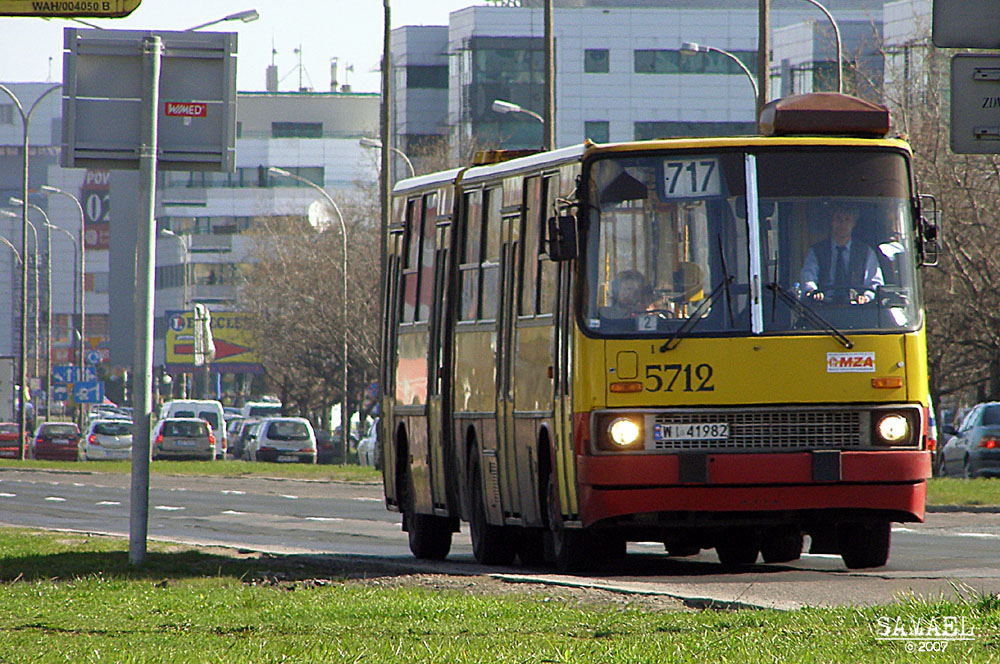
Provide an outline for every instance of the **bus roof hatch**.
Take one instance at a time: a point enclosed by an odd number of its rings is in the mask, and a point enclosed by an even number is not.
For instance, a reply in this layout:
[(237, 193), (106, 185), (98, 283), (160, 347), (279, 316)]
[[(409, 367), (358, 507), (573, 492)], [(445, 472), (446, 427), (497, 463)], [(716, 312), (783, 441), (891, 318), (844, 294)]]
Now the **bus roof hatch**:
[(792, 96), (771, 101), (762, 109), (759, 119), (759, 132), (766, 136), (824, 135), (868, 137), (885, 137), (889, 131), (889, 112), (886, 107), (852, 96), (830, 92), (820, 92)]

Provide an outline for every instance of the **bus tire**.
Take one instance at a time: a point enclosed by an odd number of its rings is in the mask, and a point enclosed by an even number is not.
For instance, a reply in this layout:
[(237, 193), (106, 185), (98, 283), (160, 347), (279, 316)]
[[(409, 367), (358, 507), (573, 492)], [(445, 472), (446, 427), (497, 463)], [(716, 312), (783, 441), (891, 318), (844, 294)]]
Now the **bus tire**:
[(473, 450), (469, 465), (472, 514), (470, 522), (470, 536), (475, 559), (480, 563), (486, 565), (510, 565), (517, 554), (517, 540), (505, 527), (488, 524), (479, 462)]
[(589, 546), (592, 542), (590, 532), (582, 529), (570, 529), (563, 526), (555, 481), (554, 473), (549, 473), (547, 481), (546, 498), (547, 518), (549, 529), (548, 533), (551, 544), (551, 558), (559, 572), (570, 573), (584, 570), (590, 562), (593, 549)]
[(760, 548), (761, 555), (765, 563), (783, 563), (798, 560), (801, 556), (803, 545), (803, 533), (797, 528), (776, 528), (764, 533)]
[(751, 565), (756, 562), (760, 550), (759, 535), (755, 528), (748, 527), (734, 527), (725, 529), (722, 536), (723, 540), (716, 543), (716, 552), (721, 564), (725, 566), (734, 566)]
[(541, 528), (524, 528), (520, 538), (518, 540), (517, 555), (522, 565), (530, 567), (541, 566), (545, 561), (544, 542), (545, 534), (545, 530)]
[(412, 475), (407, 467), (405, 474), (403, 504), (405, 508), (404, 516), (408, 538), (409, 547), (415, 558), (427, 560), (439, 560), (445, 558), (450, 551), (452, 532), (448, 519), (434, 515), (429, 515), (416, 513), (414, 505), (415, 490)]
[(838, 542), (841, 556), (847, 568), (854, 569), (880, 567), (886, 564), (889, 556), (891, 536), (890, 523), (885, 520), (876, 522), (858, 523), (840, 523), (837, 530)]

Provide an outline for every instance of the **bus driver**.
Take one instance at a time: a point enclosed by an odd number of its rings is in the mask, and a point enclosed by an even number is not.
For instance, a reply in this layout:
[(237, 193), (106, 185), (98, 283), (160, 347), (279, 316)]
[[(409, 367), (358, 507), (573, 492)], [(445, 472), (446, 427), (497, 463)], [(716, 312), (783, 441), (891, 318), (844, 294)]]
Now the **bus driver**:
[(853, 304), (864, 304), (874, 300), (876, 289), (884, 284), (884, 279), (874, 250), (866, 244), (852, 239), (852, 233), (860, 213), (856, 205), (839, 201), (833, 205), (830, 215), (830, 228), (829, 237), (811, 246), (808, 251), (801, 272), (800, 280), (805, 297), (818, 301), (849, 302)]

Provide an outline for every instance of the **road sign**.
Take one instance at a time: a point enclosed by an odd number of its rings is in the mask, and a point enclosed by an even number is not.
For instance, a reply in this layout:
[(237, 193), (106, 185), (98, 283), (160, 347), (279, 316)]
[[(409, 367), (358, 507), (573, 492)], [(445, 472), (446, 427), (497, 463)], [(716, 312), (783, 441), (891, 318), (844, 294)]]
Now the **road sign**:
[(1000, 4), (993, 0), (933, 0), (932, 31), (932, 41), (936, 47), (969, 48), (1000, 48)]
[(102, 356), (99, 350), (90, 350), (86, 352), (85, 357), (86, 361), (89, 365), (93, 365), (98, 364), (102, 361)]
[(950, 146), (953, 151), (960, 154), (1000, 154), (1000, 55), (953, 55), (951, 62)]
[(120, 18), (130, 15), (140, 4), (141, 0), (99, 0), (79, 1), (57, 0), (0, 0), (0, 16), (76, 17), (107, 18)]
[(73, 383), (73, 400), (78, 404), (86, 403), (97, 404), (102, 403), (104, 399), (104, 383), (101, 381), (85, 381)]
[(53, 401), (57, 401), (65, 402), (69, 400), (69, 392), (68, 385), (64, 384), (53, 384), (52, 389), (52, 397)]
[(58, 383), (71, 383), (75, 382), (76, 375), (75, 371), (76, 367), (72, 365), (58, 365), (52, 367), (52, 374), (53, 382)]
[(97, 371), (95, 366), (84, 366), (82, 367), (76, 367), (76, 374), (74, 382), (80, 382), (97, 381)]

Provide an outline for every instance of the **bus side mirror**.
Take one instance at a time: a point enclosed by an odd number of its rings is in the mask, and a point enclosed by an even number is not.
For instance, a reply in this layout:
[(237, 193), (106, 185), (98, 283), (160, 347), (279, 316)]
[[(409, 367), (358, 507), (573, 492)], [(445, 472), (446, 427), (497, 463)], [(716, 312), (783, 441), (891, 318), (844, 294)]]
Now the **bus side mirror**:
[(572, 215), (562, 215), (548, 218), (548, 229), (546, 249), (549, 259), (556, 262), (570, 260), (577, 256), (577, 238), (576, 217)]
[(934, 266), (938, 265), (939, 249), (939, 225), (940, 213), (936, 199), (930, 195), (920, 195), (918, 199), (919, 203), (918, 211), (918, 237), (916, 238), (921, 266)]

